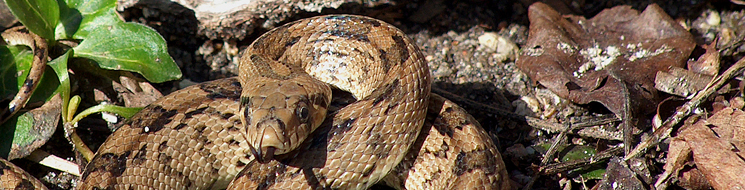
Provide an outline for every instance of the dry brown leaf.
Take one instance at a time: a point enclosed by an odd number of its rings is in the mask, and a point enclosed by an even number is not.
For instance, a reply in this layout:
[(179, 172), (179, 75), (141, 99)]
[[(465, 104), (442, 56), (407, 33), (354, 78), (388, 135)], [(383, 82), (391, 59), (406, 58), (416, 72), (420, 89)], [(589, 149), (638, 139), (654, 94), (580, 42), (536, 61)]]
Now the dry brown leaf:
[[(721, 140), (725, 141), (736, 147), (736, 150), (745, 150), (745, 112), (738, 109), (726, 108), (711, 116), (711, 117), (705, 121)], [(735, 151), (739, 156), (745, 158), (745, 154), (741, 151)]]
[(744, 97), (734, 97), (729, 101), (730, 107), (742, 110), (745, 105), (745, 99), (742, 98)]
[(630, 189), (647, 189), (644, 182), (637, 178), (635, 173), (625, 162), (618, 158), (612, 158), (609, 163), (604, 176), (602, 180), (600, 181), (597, 189), (600, 190)]
[(688, 70), (697, 73), (713, 76), (717, 75), (719, 70), (720, 62), (720, 53), (716, 48), (717, 42), (715, 39), (711, 44), (701, 46), (707, 51), (696, 60), (697, 61), (692, 61), (688, 63)]
[[(667, 161), (663, 167), (664, 171), (657, 183), (654, 185), (659, 189), (663, 189), (664, 182), (668, 180), (672, 175), (680, 180), (679, 181), (686, 186), (692, 186), (687, 177), (683, 179), (682, 174), (678, 175), (684, 168), (688, 163), (692, 161), (691, 156), (692, 152), (690, 147), (685, 141), (685, 140), (679, 137), (674, 137), (670, 142), (666, 160)], [(693, 182), (692, 184), (698, 184), (700, 183)], [(686, 176), (691, 176), (689, 172)], [(684, 173), (690, 171), (682, 171)], [(697, 168), (695, 172), (698, 172)]]
[[(745, 113), (740, 110), (730, 108), (726, 108), (718, 112), (711, 117), (704, 121), (700, 121), (682, 130), (679, 136), (690, 146), (696, 167), (706, 178), (713, 188), (718, 189), (745, 189), (745, 175), (742, 174), (745, 170), (745, 161), (740, 152), (741, 148), (745, 148), (742, 143), (745, 137), (743, 132), (745, 128)], [(675, 166), (679, 168), (683, 166)]]
[(679, 138), (673, 138), (670, 143), (667, 157), (665, 166), (663, 168), (666, 172), (670, 171), (670, 173), (676, 173), (685, 166), (686, 163), (690, 161), (690, 159), (692, 152), (690, 147), (683, 139)]
[[(517, 62), (517, 66), (535, 81), (545, 86), (561, 97), (580, 104), (599, 102), (615, 113), (621, 115), (624, 111), (624, 103), (630, 100), (632, 109), (646, 113), (653, 111), (657, 101), (654, 78), (657, 71), (666, 71), (671, 67), (683, 67), (687, 58), (695, 45), (691, 35), (656, 5), (650, 5), (641, 13), (628, 6), (620, 6), (604, 10), (590, 20), (577, 16), (562, 16), (544, 3), (534, 3), (529, 9), (530, 28), (528, 41)], [(624, 94), (627, 90), (630, 94)]]
[(702, 74), (676, 67), (672, 67), (666, 72), (662, 71), (658, 71), (655, 80), (655, 88), (659, 90), (667, 93), (690, 98), (698, 92), (704, 89), (710, 81), (714, 78), (713, 75), (708, 75)]
[(679, 185), (684, 188), (687, 189), (694, 189), (692, 190), (701, 189), (711, 189), (711, 185), (708, 182), (706, 178), (701, 172), (701, 171), (696, 168), (693, 168), (687, 167), (680, 171), (680, 177), (678, 178), (680, 182)]
[(117, 81), (112, 81), (112, 85), (113, 89), (117, 92), (119, 97), (123, 100), (126, 107), (143, 107), (148, 105), (164, 95), (162, 94), (149, 83), (141, 79), (137, 79), (124, 76), (120, 76), (120, 83), (115, 82)]

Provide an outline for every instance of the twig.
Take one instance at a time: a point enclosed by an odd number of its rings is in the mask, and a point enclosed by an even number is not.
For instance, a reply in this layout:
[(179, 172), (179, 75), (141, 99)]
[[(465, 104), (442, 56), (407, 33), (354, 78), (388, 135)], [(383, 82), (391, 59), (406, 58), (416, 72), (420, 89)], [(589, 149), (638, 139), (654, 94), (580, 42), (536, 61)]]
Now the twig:
[(677, 108), (676, 112), (663, 123), (661, 127), (652, 134), (651, 138), (647, 139), (634, 148), (624, 159), (626, 161), (635, 157), (649, 148), (658, 144), (663, 140), (669, 137), (675, 125), (676, 125), (686, 117), (705, 100), (735, 76), (743, 72), (743, 68), (745, 68), (745, 56), (739, 60), (731, 67), (708, 83), (704, 90), (695, 95), (692, 99), (681, 106)]
[[(554, 136), (553, 142), (544, 155), (543, 159), (541, 160), (539, 172), (537, 172), (532, 176), (531, 180), (525, 185), (524, 189), (530, 189), (535, 181), (539, 175), (544, 174), (544, 171), (547, 167), (549, 170), (554, 168), (570, 170), (588, 163), (592, 164), (594, 159), (601, 159), (596, 157), (600, 155), (607, 155), (605, 154), (598, 154), (589, 158), (589, 161), (575, 161), (549, 165), (548, 162), (553, 159), (555, 154), (558, 149), (559, 144), (561, 144), (565, 138), (567, 133), (573, 130), (578, 129), (583, 127), (592, 126), (615, 122), (619, 119), (615, 116), (611, 118), (605, 118), (593, 121), (580, 123), (575, 125), (571, 123), (567, 123), (565, 129), (560, 132), (555, 138)], [(606, 159), (608, 158), (603, 157), (602, 160)], [(620, 149), (617, 150), (620, 152)]]
[(72, 174), (76, 176), (80, 176), (79, 170), (79, 166), (72, 162), (48, 153), (42, 150), (37, 149), (25, 158), (27, 159), (48, 167)]
[(623, 133), (624, 152), (628, 154), (631, 150), (631, 145), (633, 141), (633, 128), (631, 125), (632, 121), (630, 101), (631, 101), (629, 89), (625, 82), (620, 77), (619, 78), (615, 72), (609, 71), (609, 75), (621, 85), (622, 89), (623, 100), (622, 109), (621, 108), (622, 114), (616, 113), (621, 120), (622, 120), (621, 125)]
[[(488, 113), (491, 113), (518, 121), (523, 121), (533, 128), (544, 130), (550, 133), (555, 133), (563, 131), (565, 129), (562, 124), (545, 121), (535, 117), (519, 115), (503, 109), (497, 108), (474, 101), (435, 87), (433, 87), (431, 91), (466, 107), (479, 110), (483, 110)], [(568, 134), (575, 134), (586, 137), (609, 140), (622, 140), (622, 133), (613, 131), (600, 131), (588, 129), (582, 129), (575, 132), (575, 129), (582, 127), (593, 126), (618, 121), (617, 117), (616, 118), (603, 119), (594, 122), (600, 123), (591, 125), (575, 123), (573, 126), (572, 130), (568, 131)]]
[[(551, 160), (558, 149), (558, 145), (566, 138), (564, 138), (569, 131), (571, 131), (572, 127), (571, 123), (567, 123), (566, 125), (565, 123), (565, 129), (561, 131), (558, 135), (554, 137), (553, 142), (544, 155), (541, 161), (540, 166), (542, 169)], [(537, 171), (532, 177), (530, 181), (525, 185), (524, 189), (528, 190), (532, 188), (532, 186), (537, 179), (540, 174), (541, 174), (540, 169), (538, 173)]]
[(601, 152), (589, 158), (584, 159), (565, 162), (552, 164), (549, 164), (541, 168), (540, 170), (542, 174), (553, 174), (575, 169), (584, 166), (602, 162), (609, 159), (615, 155), (619, 155), (623, 152), (623, 147), (615, 147)]
[(544, 166), (547, 165), (550, 160), (551, 160), (558, 149), (559, 144), (561, 144), (565, 138), (566, 137), (566, 133), (570, 131), (572, 127), (571, 123), (567, 123), (565, 129), (566, 127), (566, 129), (562, 131), (555, 137), (554, 136), (553, 142), (545, 154), (542, 160), (541, 161), (540, 166)]

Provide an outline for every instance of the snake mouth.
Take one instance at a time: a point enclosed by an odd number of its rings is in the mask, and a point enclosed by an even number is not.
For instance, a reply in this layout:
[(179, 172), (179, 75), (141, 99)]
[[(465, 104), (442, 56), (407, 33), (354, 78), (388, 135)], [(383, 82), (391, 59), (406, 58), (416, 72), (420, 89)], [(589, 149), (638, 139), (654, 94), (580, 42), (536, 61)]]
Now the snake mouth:
[(274, 151), (275, 153), (276, 149), (275, 147), (266, 147), (266, 151), (262, 151), (262, 147), (257, 149), (252, 146), (249, 145), (249, 148), (251, 152), (255, 158), (258, 162), (263, 164), (268, 162), (272, 160), (274, 156)]
[(266, 122), (260, 122), (263, 124), (267, 124), (261, 127), (262, 129), (260, 135), (254, 136), (253, 143), (249, 143), (249, 148), (256, 159), (258, 161), (261, 163), (265, 163), (271, 161), (274, 157), (276, 153), (282, 154), (282, 151), (286, 144), (286, 137), (284, 137), (280, 131), (277, 131), (277, 124), (281, 121), (273, 120), (269, 120)]

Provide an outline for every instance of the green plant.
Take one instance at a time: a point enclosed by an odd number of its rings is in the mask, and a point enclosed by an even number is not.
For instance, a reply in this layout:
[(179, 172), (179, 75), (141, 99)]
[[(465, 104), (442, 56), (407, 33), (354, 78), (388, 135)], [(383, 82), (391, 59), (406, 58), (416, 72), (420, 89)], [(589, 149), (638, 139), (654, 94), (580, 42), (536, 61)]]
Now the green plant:
[[(27, 147), (29, 153), (43, 144), (52, 135), (39, 135), (40, 128), (54, 131), (61, 115), (63, 125), (69, 130), (82, 118), (92, 113), (107, 112), (127, 117), (138, 111), (138, 108), (127, 108), (111, 105), (94, 106), (76, 115), (80, 100), (79, 96), (71, 94), (71, 80), (69, 73), (72, 68), (89, 68), (89, 70), (108, 70), (129, 71), (138, 73), (151, 82), (159, 83), (180, 78), (182, 73), (167, 52), (165, 41), (156, 31), (144, 25), (123, 21), (116, 11), (116, 0), (5, 0), (11, 11), (28, 30), (44, 38), (51, 49), (61, 49), (60, 53), (50, 52), (48, 63), (36, 89), (44, 89), (35, 91), (28, 102), (45, 102), (43, 106), (32, 109), (27, 108), (17, 113), (0, 125), (0, 157), (6, 157), (18, 147)], [(24, 47), (12, 46), (0, 46), (0, 77), (3, 81), (0, 85), (0, 96), (11, 97), (17, 93), (23, 84), (32, 64), (33, 50)], [(66, 131), (79, 151), (82, 142), (74, 142), (80, 139), (73, 133)], [(93, 153), (82, 151), (89, 160)], [(22, 153), (15, 156), (22, 157), (29, 154)], [(107, 77), (105, 72), (98, 77)], [(85, 66), (91, 63), (96, 67)]]

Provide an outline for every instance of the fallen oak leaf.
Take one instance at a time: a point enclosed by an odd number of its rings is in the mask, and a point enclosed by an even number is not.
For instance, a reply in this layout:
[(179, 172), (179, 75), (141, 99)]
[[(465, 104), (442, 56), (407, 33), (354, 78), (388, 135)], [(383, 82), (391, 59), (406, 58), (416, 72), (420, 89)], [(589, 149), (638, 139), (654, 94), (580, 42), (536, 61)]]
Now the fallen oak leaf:
[(598, 101), (616, 115), (625, 115), (627, 102), (633, 114), (646, 114), (651, 112), (658, 101), (657, 92), (654, 88), (654, 79), (657, 71), (666, 71), (671, 67), (682, 67), (695, 44), (692, 35), (666, 14), (656, 5), (650, 5), (641, 13), (628, 6), (620, 6), (605, 10), (589, 20), (578, 16), (562, 16), (544, 3), (535, 3), (529, 8), (530, 28), (528, 41), (517, 62), (517, 66), (534, 80), (560, 96), (578, 104), (585, 104)]
[(666, 189), (671, 176), (675, 176), (681, 172), (690, 160), (691, 154), (692, 154), (691, 147), (686, 143), (684, 139), (680, 138), (672, 138), (670, 142), (665, 164), (663, 167), (664, 172), (660, 176), (654, 186), (658, 189)]
[(705, 53), (698, 58), (697, 60), (688, 62), (688, 70), (697, 73), (713, 76), (718, 74), (720, 63), (720, 57), (721, 57), (719, 52), (716, 48), (717, 44), (716, 38), (713, 42), (707, 45), (701, 45), (705, 49)]
[(714, 189), (745, 189), (745, 175), (742, 175), (742, 171), (745, 171), (745, 162), (740, 151), (743, 147), (745, 140), (745, 112), (735, 109), (727, 108), (718, 112), (711, 117), (704, 121), (700, 121), (684, 129), (680, 133), (679, 138), (683, 138), (690, 148), (692, 153), (692, 158), (697, 168), (703, 174)]
[(624, 159), (628, 160), (637, 156), (651, 147), (656, 145), (669, 137), (673, 130), (673, 126), (677, 125), (681, 121), (690, 114), (707, 98), (716, 92), (716, 90), (720, 88), (737, 75), (741, 74), (745, 68), (745, 58), (741, 58), (730, 67), (721, 74), (717, 76), (711, 81), (709, 83), (705, 89), (698, 93), (690, 100), (681, 106), (677, 107), (673, 115), (667, 118), (657, 130), (648, 138), (636, 146), (631, 152), (627, 153)]
[(709, 82), (714, 78), (713, 75), (707, 75), (693, 72), (693, 71), (677, 67), (672, 67), (666, 72), (662, 71), (658, 71), (655, 80), (655, 88), (661, 91), (671, 94), (676, 95), (690, 99), (696, 93), (704, 89)]
[[(713, 130), (720, 139), (730, 143), (736, 150), (745, 150), (745, 113), (741, 110), (728, 107), (716, 113), (706, 120), (706, 124)], [(734, 153), (736, 153), (740, 157), (745, 158), (745, 153), (738, 151)]]

